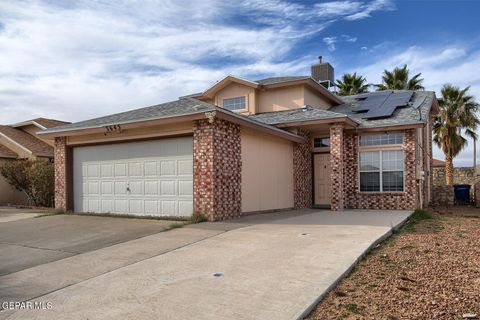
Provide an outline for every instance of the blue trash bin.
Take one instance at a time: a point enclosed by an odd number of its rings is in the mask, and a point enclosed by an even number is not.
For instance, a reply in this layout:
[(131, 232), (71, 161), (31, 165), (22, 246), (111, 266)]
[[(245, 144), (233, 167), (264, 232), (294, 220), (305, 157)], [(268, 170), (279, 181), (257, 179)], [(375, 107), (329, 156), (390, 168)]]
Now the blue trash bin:
[(454, 185), (455, 201), (459, 204), (466, 204), (470, 203), (470, 188), (471, 186), (467, 184), (456, 184), (458, 185)]

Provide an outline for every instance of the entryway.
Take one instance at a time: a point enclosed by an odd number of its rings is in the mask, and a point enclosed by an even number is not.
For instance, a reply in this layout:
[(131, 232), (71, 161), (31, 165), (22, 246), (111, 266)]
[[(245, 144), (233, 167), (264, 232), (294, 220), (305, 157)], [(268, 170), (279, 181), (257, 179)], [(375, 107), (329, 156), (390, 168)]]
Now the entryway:
[(320, 153), (318, 154), (314, 154), (314, 205), (321, 207), (326, 207), (330, 206), (331, 202), (331, 186), (330, 153)]

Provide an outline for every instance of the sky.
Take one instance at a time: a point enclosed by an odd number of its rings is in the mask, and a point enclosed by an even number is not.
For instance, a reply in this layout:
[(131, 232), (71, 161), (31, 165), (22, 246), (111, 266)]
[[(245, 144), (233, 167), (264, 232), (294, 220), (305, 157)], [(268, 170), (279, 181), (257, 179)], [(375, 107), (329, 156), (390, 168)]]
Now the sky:
[[(426, 89), (436, 91), (439, 98), (442, 85), (449, 83), (462, 87), (471, 86), (470, 92), (480, 101), (480, 28), (477, 15), (480, 10), (480, 1), (347, 0), (343, 1), (225, 0), (62, 1), (3, 1), (0, 7), (0, 123), (7, 124), (37, 117), (53, 118), (72, 122), (174, 100), (179, 96), (202, 91), (228, 74), (253, 79), (271, 76), (309, 74), (310, 65), (316, 62), (319, 55), (334, 66), (337, 78), (347, 71), (365, 75), (369, 83), (379, 83), (383, 70), (407, 64), (412, 74), (421, 73)], [(473, 145), (471, 141), (468, 146), (455, 160), (456, 167), (472, 165)], [(434, 156), (443, 160), (443, 154), (435, 147)]]

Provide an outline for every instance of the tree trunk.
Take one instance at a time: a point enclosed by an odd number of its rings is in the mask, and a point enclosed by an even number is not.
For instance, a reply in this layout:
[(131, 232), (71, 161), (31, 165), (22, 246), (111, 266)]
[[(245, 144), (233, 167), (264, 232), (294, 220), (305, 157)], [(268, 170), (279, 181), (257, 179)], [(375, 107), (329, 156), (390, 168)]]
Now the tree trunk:
[(445, 160), (445, 181), (446, 185), (452, 185), (453, 183), (453, 157), (449, 155), (446, 155)]

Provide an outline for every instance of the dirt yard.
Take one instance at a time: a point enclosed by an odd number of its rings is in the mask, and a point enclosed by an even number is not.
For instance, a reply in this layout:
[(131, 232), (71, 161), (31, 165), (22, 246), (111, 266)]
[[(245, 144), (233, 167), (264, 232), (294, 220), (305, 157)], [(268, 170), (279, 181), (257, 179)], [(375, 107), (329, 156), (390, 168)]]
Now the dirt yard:
[(437, 319), (479, 319), (480, 315), (480, 209), (472, 207), (453, 207), (445, 209), (433, 208), (429, 209), (431, 216), (419, 217), (418, 222), (407, 225), (395, 235), (370, 253), (316, 308), (307, 319)]

